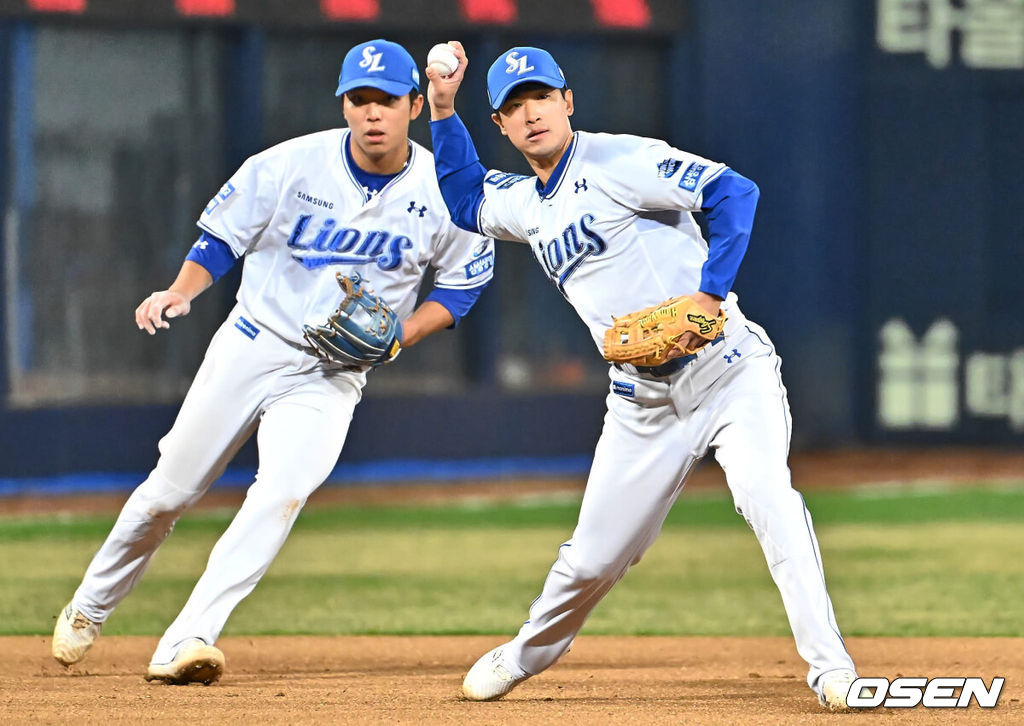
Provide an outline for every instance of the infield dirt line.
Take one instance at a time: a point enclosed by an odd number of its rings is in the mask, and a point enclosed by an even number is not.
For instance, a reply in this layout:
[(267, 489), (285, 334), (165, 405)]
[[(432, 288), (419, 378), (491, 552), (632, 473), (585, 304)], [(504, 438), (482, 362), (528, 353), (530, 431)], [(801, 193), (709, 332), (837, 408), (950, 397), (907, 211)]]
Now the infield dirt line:
[[(189, 723), (307, 723), (724, 724), (851, 723), (821, 710), (804, 680), (805, 669), (789, 638), (642, 637), (581, 636), (563, 660), (495, 704), (470, 703), (459, 699), (460, 679), (476, 657), (503, 639), (499, 637), (461, 636), (226, 637), (217, 642), (228, 658), (225, 677), (213, 686), (170, 687), (147, 684), (142, 677), (156, 637), (103, 636), (82, 663), (66, 670), (50, 658), (48, 636), (0, 637), (2, 696), (6, 723)], [(919, 708), (907, 711), (879, 709), (856, 714), (863, 719), (899, 718), (901, 723), (1024, 723), (1024, 665), (1019, 658), (1024, 638), (854, 638), (847, 641), (863, 675), (980, 676), (988, 683), (994, 675), (1007, 679), (997, 708), (937, 713)]]

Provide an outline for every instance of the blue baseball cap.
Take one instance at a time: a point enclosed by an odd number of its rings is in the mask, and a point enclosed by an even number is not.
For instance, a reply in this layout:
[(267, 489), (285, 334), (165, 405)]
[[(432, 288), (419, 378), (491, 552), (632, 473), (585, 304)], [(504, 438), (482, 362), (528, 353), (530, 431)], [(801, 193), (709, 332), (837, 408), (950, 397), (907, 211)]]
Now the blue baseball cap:
[(567, 86), (564, 74), (550, 53), (542, 49), (528, 46), (519, 46), (512, 48), (497, 58), (490, 67), (487, 74), (487, 92), (491, 107), (495, 110), (499, 109), (513, 89), (517, 86), (527, 82), (538, 82), (560, 90)]
[(370, 87), (378, 89), (395, 96), (402, 96), (414, 89), (419, 90), (419, 71), (411, 55), (399, 44), (382, 39), (377, 39), (357, 45), (348, 51), (342, 64), (336, 96), (341, 96), (352, 89), (360, 87)]

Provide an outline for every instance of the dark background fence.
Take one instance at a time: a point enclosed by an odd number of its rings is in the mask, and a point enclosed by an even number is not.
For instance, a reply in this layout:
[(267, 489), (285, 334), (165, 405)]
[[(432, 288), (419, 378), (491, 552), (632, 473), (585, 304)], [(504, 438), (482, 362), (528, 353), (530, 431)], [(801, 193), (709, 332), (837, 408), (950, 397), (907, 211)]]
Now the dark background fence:
[[(342, 56), (354, 44), (380, 35), (402, 43), (421, 61), (432, 44), (457, 36), (467, 46), (472, 66), (459, 105), (487, 166), (525, 172), (516, 151), (492, 129), (483, 89), (486, 66), (511, 44), (541, 45), (557, 56), (576, 95), (576, 129), (651, 135), (728, 164), (758, 182), (762, 193), (751, 245), (735, 287), (747, 315), (765, 325), (781, 352), (795, 420), (795, 447), (881, 443), (1019, 445), (1024, 439), (1024, 329), (1021, 296), (1024, 262), (1024, 4), (1008, 0), (793, 0), (789, 2), (615, 0), (450, 2), (189, 0), (137, 3), (120, 0), (0, 0), (0, 201), (3, 207), (0, 291), (0, 477), (147, 469), (215, 329), (232, 302), (238, 276), (226, 278), (196, 301), (191, 315), (154, 339), (137, 332), (131, 314), (140, 299), (170, 282), (195, 236), (194, 220), (209, 197), (248, 155), (292, 136), (344, 124), (333, 89)], [(402, 458), (465, 459), (531, 456), (550, 461), (590, 453), (599, 431), (607, 378), (587, 332), (523, 248), (500, 244), (494, 282), (464, 324), (406, 352), (397, 364), (372, 375), (341, 462)], [(430, 146), (426, 118), (414, 124), (413, 138)]]

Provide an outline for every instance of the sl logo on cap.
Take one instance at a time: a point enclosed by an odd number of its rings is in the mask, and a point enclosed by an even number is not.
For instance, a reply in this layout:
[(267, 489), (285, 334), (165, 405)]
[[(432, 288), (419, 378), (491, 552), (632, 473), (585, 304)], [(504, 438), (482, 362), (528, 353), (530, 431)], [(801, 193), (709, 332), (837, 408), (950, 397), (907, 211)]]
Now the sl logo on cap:
[(526, 55), (520, 57), (518, 51), (511, 51), (505, 58), (507, 65), (506, 74), (516, 73), (518, 75), (534, 70), (534, 66), (528, 64), (528, 59)]
[(359, 67), (366, 68), (372, 72), (386, 70), (385, 66), (381, 65), (381, 60), (384, 53), (375, 53), (375, 46), (367, 46), (362, 52), (363, 60), (359, 63)]

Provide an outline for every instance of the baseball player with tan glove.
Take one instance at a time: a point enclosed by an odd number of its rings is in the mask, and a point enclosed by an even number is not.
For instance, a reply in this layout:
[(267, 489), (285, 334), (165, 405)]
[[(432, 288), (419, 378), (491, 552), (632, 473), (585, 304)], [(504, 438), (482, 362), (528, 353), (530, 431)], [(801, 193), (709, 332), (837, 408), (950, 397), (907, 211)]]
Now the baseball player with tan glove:
[[(572, 131), (575, 97), (554, 57), (539, 47), (514, 46), (494, 60), (486, 75), (494, 125), (524, 157), (534, 173), (531, 177), (484, 168), (453, 104), (468, 61), (460, 44), (451, 43), (460, 65), (450, 76), (428, 69), (433, 141), (439, 185), (454, 222), (465, 229), (527, 245), (545, 273), (588, 326), (598, 348), (610, 362), (607, 411), (573, 536), (563, 544), (525, 623), (513, 639), (481, 657), (464, 678), (463, 695), (472, 700), (495, 700), (555, 663), (566, 652), (594, 607), (651, 545), (695, 464), (711, 451), (722, 466), (738, 512), (756, 534), (783, 600), (800, 655), (808, 663), (807, 684), (828, 709), (846, 709), (846, 694), (856, 675), (838, 628), (826, 587), (817, 540), (801, 495), (792, 488), (787, 461), (790, 439), (790, 413), (778, 355), (765, 331), (741, 312), (732, 286), (750, 237), (759, 191), (754, 183), (726, 166), (647, 137)], [(702, 213), (708, 225), (706, 239), (692, 214)]]

